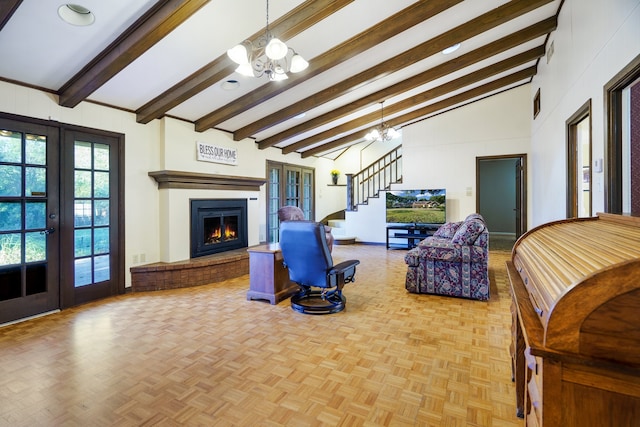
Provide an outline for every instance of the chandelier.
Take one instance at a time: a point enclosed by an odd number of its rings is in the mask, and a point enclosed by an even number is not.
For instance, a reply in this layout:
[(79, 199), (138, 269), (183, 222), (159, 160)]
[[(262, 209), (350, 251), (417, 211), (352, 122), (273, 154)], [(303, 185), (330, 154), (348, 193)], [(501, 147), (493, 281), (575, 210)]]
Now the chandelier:
[(372, 142), (375, 141), (387, 142), (400, 136), (400, 133), (386, 123), (384, 121), (384, 111), (383, 102), (381, 102), (381, 121), (379, 125), (374, 128), (369, 132), (365, 135), (365, 139)]
[(302, 71), (308, 67), (308, 62), (297, 53), (293, 49), (277, 38), (273, 36), (269, 30), (269, 1), (266, 1), (266, 19), (265, 34), (257, 39), (255, 43), (250, 40), (246, 40), (227, 51), (229, 58), (239, 65), (236, 71), (242, 75), (258, 77), (265, 75), (272, 81), (284, 80), (288, 78), (287, 72), (296, 73)]

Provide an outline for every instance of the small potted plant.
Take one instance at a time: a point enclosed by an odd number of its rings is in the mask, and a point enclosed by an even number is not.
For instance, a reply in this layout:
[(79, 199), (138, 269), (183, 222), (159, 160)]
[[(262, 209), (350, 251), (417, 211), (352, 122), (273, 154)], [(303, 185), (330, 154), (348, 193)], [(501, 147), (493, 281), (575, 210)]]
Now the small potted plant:
[(340, 174), (340, 171), (336, 169), (332, 169), (330, 173), (331, 175), (333, 184), (336, 185), (338, 181), (338, 178)]

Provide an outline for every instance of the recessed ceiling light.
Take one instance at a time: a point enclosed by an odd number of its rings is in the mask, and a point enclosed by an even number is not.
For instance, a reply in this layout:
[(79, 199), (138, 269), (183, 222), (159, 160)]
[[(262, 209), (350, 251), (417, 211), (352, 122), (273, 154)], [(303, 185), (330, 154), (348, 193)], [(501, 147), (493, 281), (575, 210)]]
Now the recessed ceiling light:
[(62, 4), (58, 9), (58, 16), (66, 22), (72, 25), (79, 26), (86, 26), (91, 25), (95, 21), (95, 17), (93, 13), (88, 9), (80, 5), (76, 4)]
[(232, 79), (224, 81), (220, 84), (221, 88), (228, 91), (237, 89), (240, 85), (240, 83), (236, 80)]
[(307, 113), (303, 112), (299, 114), (295, 116), (294, 115), (294, 119), (301, 119), (305, 117)]
[(454, 45), (447, 48), (442, 51), (442, 54), (450, 54), (454, 52), (460, 48), (460, 43), (458, 43)]

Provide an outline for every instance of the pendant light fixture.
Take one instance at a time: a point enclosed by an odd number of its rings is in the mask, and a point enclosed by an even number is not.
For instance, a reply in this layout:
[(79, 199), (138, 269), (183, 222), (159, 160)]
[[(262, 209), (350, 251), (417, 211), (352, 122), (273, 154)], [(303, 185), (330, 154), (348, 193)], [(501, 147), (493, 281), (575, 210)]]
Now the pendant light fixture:
[(386, 123), (384, 121), (384, 111), (383, 102), (380, 103), (381, 107), (381, 121), (379, 125), (374, 128), (369, 132), (365, 135), (365, 139), (372, 142), (377, 141), (385, 142), (396, 138), (400, 136), (400, 133)]
[(257, 39), (255, 43), (246, 40), (227, 51), (229, 58), (239, 65), (236, 71), (242, 75), (258, 77), (266, 76), (273, 81), (283, 80), (288, 78), (287, 72), (296, 73), (302, 71), (308, 67), (308, 62), (294, 50), (276, 37), (272, 35), (269, 29), (269, 1), (266, 0), (266, 19), (265, 34)]

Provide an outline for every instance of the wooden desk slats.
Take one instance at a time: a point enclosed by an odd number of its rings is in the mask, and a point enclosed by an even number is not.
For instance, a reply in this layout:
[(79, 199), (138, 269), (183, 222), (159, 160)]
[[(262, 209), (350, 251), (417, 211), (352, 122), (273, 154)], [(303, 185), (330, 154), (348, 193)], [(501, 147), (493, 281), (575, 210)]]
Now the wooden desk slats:
[[(557, 221), (534, 228), (520, 238), (514, 247), (511, 260), (507, 265), (512, 290), (513, 342), (511, 346), (519, 410), (523, 413), (528, 426), (576, 426), (593, 425), (611, 427), (629, 424), (629, 420), (640, 420), (640, 396), (637, 392), (640, 381), (640, 261), (640, 218), (600, 213), (597, 217)], [(580, 402), (599, 402), (585, 406)], [(525, 362), (528, 354), (529, 366)]]

